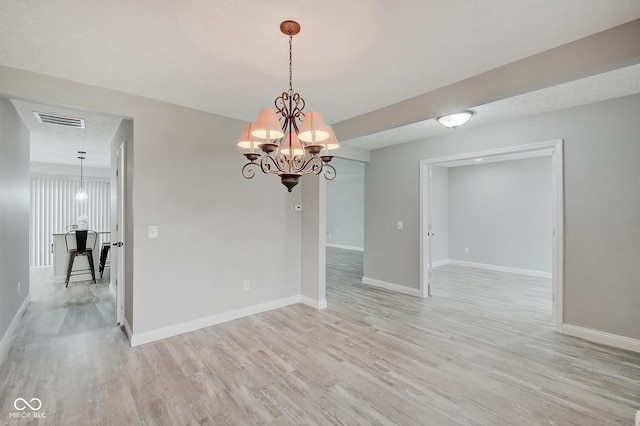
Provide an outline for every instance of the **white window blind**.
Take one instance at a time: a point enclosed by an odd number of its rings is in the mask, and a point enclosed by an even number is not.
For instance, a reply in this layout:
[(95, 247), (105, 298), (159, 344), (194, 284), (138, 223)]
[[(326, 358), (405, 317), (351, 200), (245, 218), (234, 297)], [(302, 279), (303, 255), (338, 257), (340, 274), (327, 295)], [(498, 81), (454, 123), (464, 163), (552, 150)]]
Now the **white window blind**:
[(83, 185), (88, 196), (88, 201), (76, 201), (75, 195), (79, 187), (79, 182), (70, 178), (60, 177), (33, 177), (31, 179), (31, 195), (30, 242), (30, 267), (52, 265), (52, 258), (51, 249), (53, 233), (63, 233), (67, 225), (77, 224), (77, 218), (81, 215), (87, 215), (89, 219), (89, 228), (96, 231), (110, 231), (110, 182), (103, 180), (85, 180)]

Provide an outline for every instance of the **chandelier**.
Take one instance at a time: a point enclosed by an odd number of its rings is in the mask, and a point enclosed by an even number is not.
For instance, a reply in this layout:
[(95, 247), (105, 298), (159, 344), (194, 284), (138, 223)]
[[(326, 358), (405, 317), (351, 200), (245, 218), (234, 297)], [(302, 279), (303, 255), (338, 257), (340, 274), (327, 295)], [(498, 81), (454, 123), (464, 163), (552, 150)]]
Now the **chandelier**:
[(76, 158), (80, 159), (80, 185), (79, 189), (76, 194), (75, 197), (77, 201), (84, 201), (88, 199), (88, 196), (83, 186), (83, 161), (85, 158), (86, 152), (84, 151), (78, 151), (79, 156)]
[(289, 36), (289, 89), (280, 96), (275, 99), (275, 110), (266, 108), (260, 111), (256, 122), (245, 124), (237, 145), (250, 151), (243, 154), (249, 160), (242, 168), (242, 176), (247, 179), (254, 178), (256, 168), (267, 174), (277, 174), (290, 193), (297, 184), (301, 176), (313, 173), (319, 175), (324, 171), (325, 180), (334, 180), (337, 171), (330, 163), (333, 157), (328, 150), (338, 148), (339, 144), (331, 127), (325, 124), (317, 111), (303, 112), (305, 101), (292, 87), (292, 39), (300, 30), (300, 26), (296, 21), (286, 20), (279, 25), (282, 33)]

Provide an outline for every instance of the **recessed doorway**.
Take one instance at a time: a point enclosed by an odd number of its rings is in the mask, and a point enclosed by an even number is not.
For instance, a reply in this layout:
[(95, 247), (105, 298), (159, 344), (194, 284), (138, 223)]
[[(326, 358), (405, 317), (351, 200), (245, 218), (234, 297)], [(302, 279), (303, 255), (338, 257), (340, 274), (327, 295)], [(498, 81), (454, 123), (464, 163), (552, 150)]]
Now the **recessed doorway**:
[(434, 175), (434, 169), (439, 166), (450, 166), (471, 164), (477, 159), (505, 160), (538, 155), (547, 155), (551, 157), (551, 228), (551, 249), (552, 323), (556, 330), (561, 332), (563, 320), (562, 309), (563, 281), (562, 267), (563, 251), (563, 183), (562, 158), (563, 140), (551, 141), (493, 150), (425, 160), (421, 161), (420, 168), (420, 292), (423, 298), (431, 296), (431, 291), (434, 280), (433, 270), (434, 266), (433, 256), (436, 249), (435, 242), (438, 234), (433, 227), (437, 189), (433, 187)]

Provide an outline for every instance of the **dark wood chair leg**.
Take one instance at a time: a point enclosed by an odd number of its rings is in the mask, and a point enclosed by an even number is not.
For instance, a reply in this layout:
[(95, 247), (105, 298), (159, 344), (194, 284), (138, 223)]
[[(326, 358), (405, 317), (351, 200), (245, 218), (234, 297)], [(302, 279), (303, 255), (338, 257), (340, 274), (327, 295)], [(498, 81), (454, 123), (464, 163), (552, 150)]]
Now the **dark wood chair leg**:
[(75, 258), (77, 253), (72, 252), (71, 254), (70, 252), (70, 257), (68, 267), (66, 279), (66, 286), (64, 287), (68, 287), (69, 282), (72, 269), (74, 261)]
[(96, 283), (95, 271), (94, 264), (93, 255), (92, 251), (88, 251), (87, 250), (86, 255), (88, 258), (89, 263), (91, 271), (92, 278), (94, 283)]

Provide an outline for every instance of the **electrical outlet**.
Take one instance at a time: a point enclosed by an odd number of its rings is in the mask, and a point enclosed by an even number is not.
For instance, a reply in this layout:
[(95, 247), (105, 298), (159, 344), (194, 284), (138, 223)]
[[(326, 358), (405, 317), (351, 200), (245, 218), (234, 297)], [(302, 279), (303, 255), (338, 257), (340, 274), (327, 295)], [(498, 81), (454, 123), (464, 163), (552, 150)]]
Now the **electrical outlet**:
[(398, 221), (397, 224), (397, 228), (398, 230), (402, 230), (403, 228), (403, 223), (402, 221)]
[(250, 280), (244, 280), (243, 283), (243, 288), (245, 292), (250, 290)]
[(18, 287), (17, 285), (18, 289), (18, 294), (22, 293), (21, 292), (21, 283), (22, 282), (18, 281)]
[(469, 249), (468, 247), (464, 247), (464, 252), (465, 254), (469, 254)]

